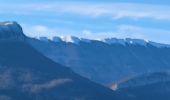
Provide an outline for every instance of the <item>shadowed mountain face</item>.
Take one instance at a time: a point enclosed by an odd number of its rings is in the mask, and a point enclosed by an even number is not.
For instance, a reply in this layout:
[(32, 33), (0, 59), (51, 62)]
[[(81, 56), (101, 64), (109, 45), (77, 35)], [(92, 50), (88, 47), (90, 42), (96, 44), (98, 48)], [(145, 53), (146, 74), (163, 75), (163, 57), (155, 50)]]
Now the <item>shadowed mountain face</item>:
[(150, 84), (148, 85), (135, 87), (118, 90), (116, 93), (118, 94), (116, 95), (123, 94), (125, 93), (127, 95), (121, 95), (119, 99), (120, 100), (169, 100), (170, 96), (169, 94), (170, 92), (170, 82), (159, 82), (161, 83)]
[(154, 73), (146, 75), (142, 75), (129, 80), (123, 83), (119, 84), (120, 85), (118, 90), (116, 92), (117, 95), (123, 94), (125, 94), (120, 96), (119, 100), (169, 100), (170, 96), (169, 94), (170, 92), (170, 74), (166, 72), (163, 72), (159, 73)]
[(165, 71), (170, 70), (170, 48), (167, 46), (151, 42), (141, 42), (141, 40), (136, 42), (138, 44), (134, 44), (132, 43), (127, 41), (127, 42), (115, 40), (114, 44), (109, 44), (104, 42), (98, 41), (81, 41), (74, 43), (61, 41), (61, 38), (59, 41), (59, 39), (51, 41), (45, 40), (47, 41), (40, 41), (35, 39), (31, 39), (30, 38), (29, 43), (39, 51), (49, 58), (56, 62), (67, 66), (72, 69), (79, 74), (92, 80), (98, 83), (106, 85), (111, 84), (114, 82), (124, 81), (126, 80), (142, 74), (156, 72)]
[[(71, 70), (68, 68), (56, 63), (49, 59), (44, 56), (38, 52), (32, 47), (23, 40), (22, 39), (19, 41), (15, 39), (16, 40), (9, 41), (9, 40), (8, 36), (3, 36), (3, 40), (0, 40), (0, 100), (115, 100), (114, 97), (114, 93), (113, 91), (102, 86), (92, 82), (87, 79), (80, 76), (76, 74)], [(16, 34), (11, 33), (10, 38), (16, 37), (16, 36)], [(23, 34), (19, 34), (17, 37), (19, 36), (23, 36)]]
[(32, 45), (46, 56), (59, 63), (63, 65), (67, 65), (76, 72), (98, 83), (106, 85), (114, 83), (111, 87), (115, 92), (115, 96), (120, 100), (169, 100), (170, 96), (170, 76), (168, 72), (170, 69), (170, 49), (168, 46), (154, 45), (150, 43), (145, 43), (145, 45), (133, 44), (128, 44), (130, 43), (122, 44), (125, 42), (109, 44), (99, 41), (95, 41), (87, 42), (81, 41), (77, 44), (73, 43), (62, 42), (61, 39), (59, 42), (46, 40), (41, 41), (34, 39), (29, 40), (29, 42)]
[(139, 75), (130, 79), (128, 79), (128, 80), (117, 83), (117, 89), (127, 88), (131, 87), (135, 87), (147, 85), (152, 84), (163, 82), (169, 82), (170, 80), (170, 73), (168, 72), (156, 72), (154, 73), (148, 73), (141, 75)]

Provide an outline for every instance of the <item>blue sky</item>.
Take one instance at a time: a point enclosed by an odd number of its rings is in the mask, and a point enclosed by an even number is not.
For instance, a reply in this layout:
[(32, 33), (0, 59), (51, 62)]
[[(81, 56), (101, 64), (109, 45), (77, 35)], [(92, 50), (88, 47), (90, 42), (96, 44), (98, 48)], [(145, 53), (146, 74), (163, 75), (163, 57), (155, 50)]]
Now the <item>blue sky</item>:
[(162, 43), (166, 43), (170, 44), (170, 1), (168, 0), (108, 0), (28, 0), (30, 1), (22, 0), (0, 0), (0, 21), (5, 21), (7, 20), (12, 21), (16, 21), (21, 24), (24, 30), (25, 34), (32, 37), (47, 36), (50, 38), (53, 36), (60, 36), (71, 35), (85, 38), (96, 39), (108, 38), (112, 37), (123, 38), (137, 38), (154, 41)]

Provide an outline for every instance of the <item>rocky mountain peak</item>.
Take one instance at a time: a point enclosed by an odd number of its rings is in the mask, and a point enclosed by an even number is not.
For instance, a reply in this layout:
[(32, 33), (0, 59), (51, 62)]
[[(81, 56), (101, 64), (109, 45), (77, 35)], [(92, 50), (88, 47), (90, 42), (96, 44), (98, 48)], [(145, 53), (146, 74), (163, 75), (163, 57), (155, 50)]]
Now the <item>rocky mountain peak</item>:
[(0, 22), (0, 40), (20, 40), (18, 41), (23, 40), (26, 38), (26, 37), (23, 32), (22, 27), (16, 22), (8, 21), (4, 21), (6, 22)]

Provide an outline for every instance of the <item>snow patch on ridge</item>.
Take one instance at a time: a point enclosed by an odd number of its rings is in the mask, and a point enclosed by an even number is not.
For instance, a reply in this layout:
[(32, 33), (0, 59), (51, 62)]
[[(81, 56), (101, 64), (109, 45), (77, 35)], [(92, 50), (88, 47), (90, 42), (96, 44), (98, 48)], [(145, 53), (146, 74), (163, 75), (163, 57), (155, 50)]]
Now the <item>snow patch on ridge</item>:
[[(135, 39), (127, 38), (123, 39), (113, 38), (107, 38), (105, 39), (99, 39), (94, 41), (97, 41), (102, 42), (107, 44), (110, 45), (115, 44), (119, 44), (124, 46), (129, 45), (139, 45), (144, 46), (151, 45), (155, 47), (162, 48), (166, 47), (170, 48), (170, 45), (166, 44), (163, 44), (150, 41), (141, 39)], [(60, 36), (55, 36), (51, 39), (46, 38), (48, 37), (43, 37), (39, 38), (40, 40), (45, 41), (52, 40), (50, 41), (57, 42), (63, 42), (77, 44), (77, 45), (81, 42), (90, 43), (94, 40), (89, 39), (81, 38), (73, 36), (64, 36), (58, 37)]]
[(128, 44), (139, 45), (146, 46), (148, 43), (148, 41), (140, 39), (133, 39), (129, 38), (123, 39), (112, 38), (109, 38), (105, 39), (102, 41), (108, 44), (120, 44), (124, 45)]
[(7, 21), (5, 22), (0, 22), (0, 26), (5, 26), (12, 25), (17, 22), (13, 22)]
[(63, 36), (65, 37), (61, 37), (61, 40), (68, 43), (72, 43), (79, 44), (80, 40), (81, 42), (80, 38), (72, 36)]
[(36, 38), (42, 41), (47, 42), (50, 40), (54, 42), (64, 42), (68, 43), (79, 44), (80, 42), (84, 42), (89, 43), (92, 41), (90, 39), (80, 38), (73, 36), (60, 36), (62, 37), (58, 36), (53, 36), (55, 37), (51, 37), (53, 38), (51, 39), (47, 37), (42, 37)]
[(14, 22), (7, 21), (5, 22), (0, 22), (0, 40), (24, 40), (26, 36), (24, 34), (22, 28), (18, 23)]

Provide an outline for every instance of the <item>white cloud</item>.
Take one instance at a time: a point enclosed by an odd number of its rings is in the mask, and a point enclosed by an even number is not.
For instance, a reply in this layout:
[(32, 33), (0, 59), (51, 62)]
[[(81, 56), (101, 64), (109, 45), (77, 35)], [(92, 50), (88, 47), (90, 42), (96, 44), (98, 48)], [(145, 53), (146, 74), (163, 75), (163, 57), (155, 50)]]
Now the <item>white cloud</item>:
[(116, 35), (119, 36), (117, 34), (119, 33), (113, 32), (94, 32), (90, 30), (81, 30), (83, 31), (79, 33), (81, 33), (80, 36), (81, 37), (90, 39), (99, 40), (104, 39), (102, 38), (115, 37)]
[(142, 39), (149, 40), (162, 43), (169, 43), (170, 45), (170, 40), (169, 42), (170, 36), (170, 30), (156, 29), (150, 28), (146, 28), (137, 26), (129, 25), (119, 25), (121, 26), (117, 26), (117, 29), (113, 31), (109, 32), (97, 32), (99, 33), (93, 32), (89, 30), (82, 31), (83, 35), (82, 36), (87, 38), (94, 39), (100, 39), (113, 37), (120, 38), (131, 38)]
[(41, 25), (33, 25), (21, 24), (21, 25), (23, 28), (24, 33), (29, 36), (34, 37), (45, 36), (50, 37), (55, 33), (56, 35), (56, 30), (48, 28), (47, 26)]
[(47, 36), (45, 37), (52, 38), (54, 36), (59, 36), (72, 35), (73, 33), (77, 33), (72, 30), (65, 28), (58, 28), (56, 27), (52, 28), (45, 25), (35, 25), (21, 24), (22, 27), (24, 32), (27, 36), (34, 37)]
[(118, 26), (118, 33), (121, 33), (125, 35), (124, 37), (137, 38), (149, 40), (162, 43), (169, 43), (170, 45), (170, 40), (169, 42), (170, 36), (170, 30), (166, 30), (157, 28), (158, 29), (154, 28), (149, 28), (136, 26), (128, 25), (122, 25)]
[(108, 16), (112, 18), (116, 18), (117, 19), (127, 17), (135, 19), (142, 18), (147, 18), (163, 20), (170, 20), (170, 7), (165, 5), (155, 5), (147, 4), (129, 3), (110, 3), (112, 4), (104, 3), (81, 3), (63, 3), (59, 2), (61, 3), (50, 3), (42, 4), (44, 3), (36, 4), (15, 4), (9, 5), (11, 4), (6, 5), (6, 6), (2, 4), (0, 6), (0, 11), (1, 13), (5, 13), (9, 12), (17, 14), (38, 14), (42, 13), (46, 14), (50, 13), (54, 14), (61, 13), (67, 13), (76, 14), (94, 17), (104, 16)]
[[(49, 29), (47, 27), (40, 25), (36, 25), (38, 26), (32, 27), (34, 31), (35, 29), (35, 32), (44, 33), (49, 32)], [(52, 30), (51, 29), (51, 31), (52, 31)]]
[(56, 28), (52, 28), (42, 25), (30, 25), (22, 24), (24, 32), (27, 36), (36, 37), (45, 36), (49, 38), (52, 38), (54, 36), (70, 36), (70, 35), (84, 38), (91, 39), (100, 40), (100, 39), (113, 37), (120, 38), (134, 38), (150, 40), (155, 41), (162, 43), (170, 43), (169, 38), (170, 40), (170, 30), (159, 29), (151, 28), (142, 27), (131, 25), (121, 25), (117, 26), (115, 30), (111, 31), (107, 31), (95, 32), (91, 30), (86, 29), (81, 31), (76, 31), (65, 29)]

